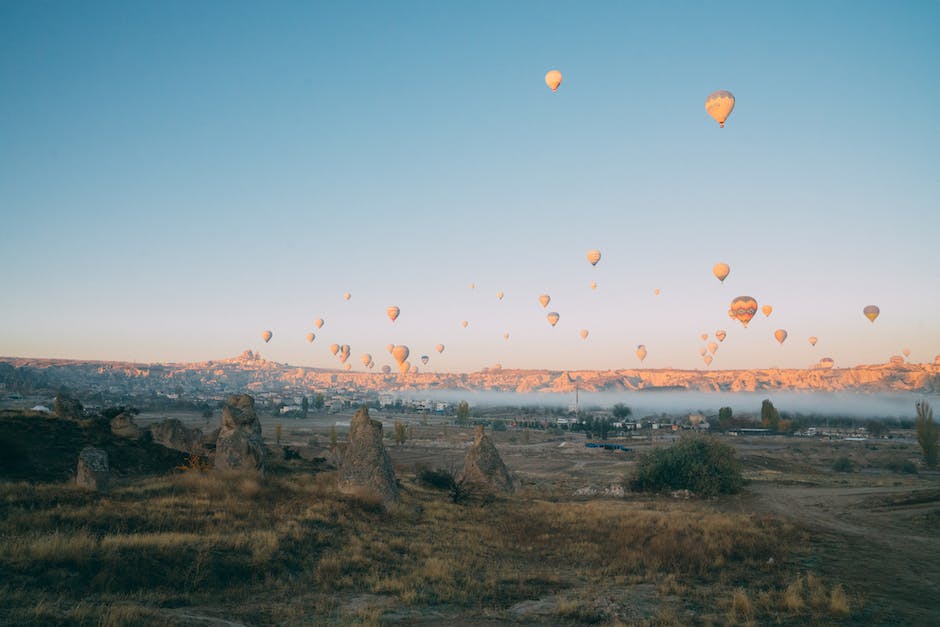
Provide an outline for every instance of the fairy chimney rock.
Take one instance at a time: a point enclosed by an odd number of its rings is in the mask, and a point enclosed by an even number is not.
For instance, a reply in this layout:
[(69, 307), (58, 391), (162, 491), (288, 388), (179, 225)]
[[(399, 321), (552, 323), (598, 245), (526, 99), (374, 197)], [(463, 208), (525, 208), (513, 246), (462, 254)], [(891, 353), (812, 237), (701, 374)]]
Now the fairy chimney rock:
[(496, 491), (510, 493), (514, 491), (514, 483), (491, 438), (484, 431), (482, 426), (477, 426), (475, 433), (474, 443), (466, 454), (463, 472), (463, 476), (468, 482), (484, 486)]
[(221, 425), (216, 443), (215, 468), (225, 470), (263, 470), (266, 454), (261, 432), (261, 425), (254, 408), (254, 399), (249, 394), (233, 395), (226, 401), (222, 410)]
[(77, 465), (76, 482), (78, 486), (102, 492), (107, 492), (110, 482), (110, 472), (108, 455), (105, 450), (93, 447), (86, 447), (80, 451)]
[(345, 491), (364, 489), (374, 492), (386, 502), (398, 501), (399, 491), (391, 462), (383, 443), (383, 428), (381, 422), (370, 419), (367, 408), (363, 407), (351, 419), (347, 445), (339, 473), (339, 488)]

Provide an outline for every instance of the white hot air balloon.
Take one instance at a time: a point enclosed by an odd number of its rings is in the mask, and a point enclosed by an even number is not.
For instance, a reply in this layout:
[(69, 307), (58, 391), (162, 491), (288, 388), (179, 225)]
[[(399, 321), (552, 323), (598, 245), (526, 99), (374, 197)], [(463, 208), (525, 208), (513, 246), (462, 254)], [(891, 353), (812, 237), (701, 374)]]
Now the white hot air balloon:
[(549, 88), (554, 92), (558, 92), (557, 91), (563, 80), (563, 77), (560, 71), (554, 69), (547, 72), (545, 76), (545, 82)]
[(368, 366), (372, 361), (372, 355), (368, 353), (364, 353), (363, 355), (362, 353), (360, 360), (363, 365), (363, 366), (368, 367)]
[(726, 120), (733, 110), (735, 103), (735, 98), (731, 93), (725, 90), (718, 90), (709, 95), (705, 103), (705, 107), (708, 114), (716, 120), (721, 128), (723, 128)]

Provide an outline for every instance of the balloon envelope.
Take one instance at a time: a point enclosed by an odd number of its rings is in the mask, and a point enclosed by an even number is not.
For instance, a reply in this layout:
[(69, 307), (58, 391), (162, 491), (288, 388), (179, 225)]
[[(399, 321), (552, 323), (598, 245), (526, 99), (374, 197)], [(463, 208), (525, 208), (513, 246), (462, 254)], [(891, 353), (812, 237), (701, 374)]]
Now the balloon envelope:
[(869, 305), (863, 308), (863, 314), (873, 323), (880, 314), (880, 310), (878, 306), (874, 305)]
[(421, 358), (422, 363), (425, 365), (429, 362), (429, 356), (427, 355), (422, 355)]
[(312, 343), (316, 337), (314, 333), (310, 332), (306, 334), (306, 339), (308, 343)]
[(597, 283), (594, 281), (592, 281), (590, 285), (590, 286), (592, 290), (596, 290), (597, 286)]
[(314, 320), (314, 325), (319, 329), (323, 327), (324, 321), (322, 318), (316, 318), (318, 319)]
[(708, 344), (708, 348), (711, 354), (713, 354), (717, 351), (719, 346), (717, 342), (711, 342)]
[(392, 353), (395, 345), (390, 343), (386, 345), (386, 348), (387, 352)]
[(817, 342), (818, 341), (816, 336), (810, 336), (808, 340), (811, 345), (811, 346), (815, 346)]
[(643, 359), (644, 360), (647, 355), (647, 350), (645, 345), (640, 344), (637, 348), (635, 352), (636, 355), (642, 363)]
[(756, 301), (753, 297), (747, 296), (739, 296), (732, 301), (729, 311), (729, 316), (740, 321), (745, 328), (756, 313), (758, 306)]
[(726, 120), (733, 110), (735, 103), (734, 96), (729, 92), (725, 90), (718, 90), (708, 96), (705, 103), (705, 107), (708, 114), (716, 120), (722, 129)]
[(391, 306), (387, 308), (386, 313), (390, 320), (394, 322), (400, 314), (400, 309), (396, 306)]
[(408, 347), (403, 345), (398, 345), (393, 348), (392, 355), (398, 363), (400, 365), (404, 363), (408, 358), (410, 351)]
[(783, 329), (777, 329), (774, 333), (775, 339), (782, 345), (786, 339), (788, 335), (787, 331)]
[(262, 332), (261, 336), (262, 338), (266, 343), (270, 341), (270, 340), (273, 336), (272, 332), (270, 330), (266, 330)]
[(582, 340), (586, 340), (589, 334), (588, 330), (584, 329), (580, 331), (580, 335), (582, 339)]
[(547, 307), (551, 299), (549, 295), (547, 294), (543, 294), (539, 296), (539, 301), (543, 308)]
[(722, 283), (729, 274), (730, 272), (730, 266), (725, 263), (716, 263), (713, 268), (713, 273)]
[(337, 355), (340, 349), (339, 345), (334, 343), (329, 346), (329, 350), (333, 355)]
[(464, 328), (467, 328), (469, 324), (470, 323), (466, 320), (463, 320), (462, 323), (461, 323)]
[(771, 314), (773, 310), (772, 306), (768, 305), (765, 305), (761, 307), (761, 309), (762, 313), (766, 316), (764, 317), (769, 317)]
[(601, 251), (594, 249), (587, 251), (587, 259), (591, 264), (592, 266), (596, 266), (599, 261), (600, 261), (601, 257)]
[(372, 362), (372, 358), (371, 354), (367, 353), (363, 353), (365, 354), (362, 354), (360, 360), (363, 365), (367, 367)]
[(444, 351), (445, 347), (443, 344), (437, 344), (436, 349), (438, 353), (442, 353)]
[(556, 325), (560, 318), (559, 314), (556, 312), (552, 312), (547, 315), (547, 319), (551, 325), (552, 326), (554, 327)]
[(713, 357), (707, 354), (703, 356), (704, 363), (705, 361), (706, 366), (708, 366), (712, 363)]
[(497, 291), (497, 296), (498, 300), (502, 300), (504, 295), (505, 294), (501, 291), (499, 291), (498, 293)]
[(555, 93), (563, 80), (561, 72), (553, 69), (547, 72), (545, 76), (545, 82), (550, 89)]
[(348, 301), (351, 297), (351, 295), (349, 292), (345, 292), (347, 293), (344, 293), (344, 299)]
[(726, 336), (727, 335), (725, 330), (719, 330), (715, 332), (716, 339), (717, 338), (722, 343)]

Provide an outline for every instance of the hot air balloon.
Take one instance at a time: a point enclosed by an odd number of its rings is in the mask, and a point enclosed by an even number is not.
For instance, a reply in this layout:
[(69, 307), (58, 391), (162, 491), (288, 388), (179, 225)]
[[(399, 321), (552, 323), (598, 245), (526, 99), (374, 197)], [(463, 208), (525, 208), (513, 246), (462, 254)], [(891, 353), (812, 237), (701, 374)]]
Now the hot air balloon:
[(753, 297), (747, 296), (739, 296), (732, 301), (729, 311), (729, 316), (740, 321), (745, 328), (757, 311), (758, 306), (756, 301)]
[(399, 365), (405, 363), (408, 358), (410, 351), (408, 347), (403, 345), (398, 345), (393, 348), (392, 354), (395, 359)]
[(903, 356), (899, 355), (894, 355), (889, 358), (889, 364), (896, 366), (900, 366), (904, 364), (905, 360)]
[(762, 313), (766, 316), (764, 317), (769, 317), (773, 311), (773, 307), (769, 305), (763, 305), (761, 308)]
[(657, 289), (654, 289), (654, 294), (655, 296), (659, 296), (661, 293), (660, 289), (659, 288), (655, 288)]
[(374, 368), (375, 364), (374, 359), (372, 362), (371, 360), (367, 367), (371, 370), (372, 369)]
[(392, 368), (388, 365), (383, 365), (380, 371), (384, 374), (390, 374)]
[(706, 366), (710, 366), (713, 360), (712, 356), (707, 354), (703, 356), (703, 361), (705, 362)]
[(705, 356), (707, 352), (707, 348), (706, 347), (702, 347), (699, 352), (701, 356)]
[(601, 254), (599, 250), (594, 249), (587, 251), (587, 259), (591, 264), (592, 266), (596, 266), (598, 262), (599, 262), (601, 258)]
[(329, 349), (331, 353), (335, 356), (339, 352), (340, 348), (340, 346), (339, 345), (334, 343), (329, 346)]
[(645, 346), (641, 344), (637, 346), (635, 353), (641, 362), (644, 360), (647, 355), (647, 350)]
[[(344, 369), (347, 371), (351, 370), (351, 364), (347, 363), (346, 362)], [(345, 362), (345, 358), (343, 361)]]
[(475, 289), (475, 283), (472, 283), (471, 281), (470, 285), (470, 289)]
[(404, 375), (405, 374), (410, 370), (411, 366), (408, 362), (404, 361), (399, 363), (399, 369), (400, 373)]
[(723, 282), (730, 272), (730, 266), (725, 263), (716, 263), (713, 268), (713, 273), (719, 280), (719, 281)]
[(597, 286), (597, 283), (594, 281), (592, 281), (590, 285), (590, 286), (592, 290), (596, 290)]
[(718, 90), (709, 95), (705, 102), (705, 106), (707, 113), (718, 122), (722, 129), (726, 120), (733, 110), (735, 102), (734, 96), (730, 92), (723, 90)]
[(704, 333), (700, 335), (700, 337), (702, 341), (706, 341), (708, 338), (708, 334), (706, 333)]
[(422, 355), (420, 359), (421, 359), (421, 362), (426, 366), (429, 361), (429, 356), (427, 355)]
[(461, 324), (463, 328), (467, 328), (469, 326), (469, 322), (467, 320), (463, 320), (461, 323)]
[(273, 333), (269, 330), (266, 330), (262, 332), (261, 336), (265, 343), (269, 342), (272, 337), (273, 337)]
[(715, 335), (719, 342), (723, 342), (727, 334), (725, 330), (719, 330), (715, 332)]
[(778, 343), (782, 345), (786, 339), (788, 335), (787, 331), (783, 329), (778, 329), (774, 332), (774, 336)]
[(390, 343), (386, 345), (386, 348), (387, 352), (392, 353), (394, 346), (395, 345)]
[(498, 300), (502, 300), (504, 295), (505, 294), (501, 291), (499, 291), (498, 293), (497, 291), (497, 296)]
[(873, 323), (880, 314), (880, 310), (878, 306), (874, 305), (869, 305), (863, 308), (863, 314)]
[(387, 308), (386, 313), (389, 319), (394, 322), (400, 314), (400, 309), (396, 306), (391, 306)]
[(563, 78), (561, 72), (557, 70), (551, 70), (546, 73), (545, 78), (545, 82), (550, 89), (556, 93), (558, 88), (562, 82)]
[(711, 342), (708, 344), (708, 348), (711, 354), (713, 354), (718, 351), (719, 344), (715, 342)]
[(584, 329), (583, 328), (580, 332), (580, 336), (582, 340), (586, 340), (589, 334), (588, 330)]
[(560, 318), (559, 314), (556, 312), (552, 312), (547, 315), (547, 319), (551, 325), (552, 326), (554, 327), (557, 323)]
[(369, 363), (372, 362), (372, 358), (371, 354), (367, 353), (363, 353), (365, 354), (362, 354), (360, 360), (363, 365), (367, 367), (368, 367)]
[(510, 334), (507, 332), (505, 332), (502, 337), (503, 337), (503, 339), (508, 341)]
[(833, 368), (834, 364), (834, 360), (830, 357), (825, 357), (820, 360), (819, 364), (822, 368), (829, 369)]
[(549, 295), (547, 294), (543, 294), (539, 296), (539, 301), (543, 308), (547, 307), (551, 299)]
[(911, 350), (908, 348), (904, 348), (902, 349), (902, 353), (905, 357), (909, 357), (911, 353)]
[(318, 318), (314, 320), (314, 325), (319, 329), (323, 327), (324, 321), (322, 318)]
[(811, 346), (815, 346), (817, 342), (818, 341), (816, 336), (810, 336), (808, 340), (811, 345)]
[(348, 354), (344, 352), (340, 352), (339, 357), (339, 359), (340, 363), (344, 363), (345, 364), (348, 359), (349, 355)]
[(308, 343), (312, 343), (316, 337), (314, 333), (310, 332), (306, 334), (306, 339)]
[(349, 292), (345, 292), (347, 293), (344, 293), (344, 299), (348, 301), (351, 297), (351, 295)]
[(445, 347), (443, 344), (437, 344), (436, 349), (438, 353), (442, 353), (444, 351)]

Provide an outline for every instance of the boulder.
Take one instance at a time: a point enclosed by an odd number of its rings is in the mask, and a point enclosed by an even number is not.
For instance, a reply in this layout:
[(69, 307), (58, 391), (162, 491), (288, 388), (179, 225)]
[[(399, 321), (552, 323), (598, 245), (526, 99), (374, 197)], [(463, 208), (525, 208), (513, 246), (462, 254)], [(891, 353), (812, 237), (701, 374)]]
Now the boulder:
[(93, 447), (86, 447), (79, 453), (76, 476), (76, 484), (81, 487), (105, 493), (109, 488), (110, 482), (110, 472), (108, 455), (105, 450)]
[(215, 468), (226, 470), (256, 470), (263, 471), (266, 454), (261, 432), (261, 426), (254, 407), (254, 399), (249, 394), (233, 395), (226, 401), (222, 410), (221, 425), (216, 443), (215, 460)]
[(509, 493), (514, 491), (514, 483), (492, 440), (484, 431), (482, 426), (477, 426), (475, 434), (474, 443), (466, 454), (462, 476), (465, 481), (493, 491)]
[(391, 462), (383, 443), (383, 428), (381, 422), (370, 419), (367, 407), (362, 407), (351, 419), (348, 440), (339, 470), (339, 488), (345, 491), (367, 490), (376, 493), (385, 503), (397, 501), (399, 497), (399, 490)]
[(121, 413), (110, 420), (110, 428), (112, 433), (117, 436), (126, 438), (135, 439), (139, 438), (141, 434), (141, 428), (133, 421), (133, 416), (127, 413)]
[(154, 442), (158, 443), (168, 448), (192, 454), (198, 454), (202, 452), (202, 433), (200, 429), (186, 427), (180, 420), (173, 418), (168, 418), (160, 422), (151, 425), (149, 429)]
[(61, 392), (55, 396), (54, 406), (54, 410), (57, 417), (69, 419), (79, 419), (83, 417), (83, 408), (82, 404), (79, 400), (64, 392)]

